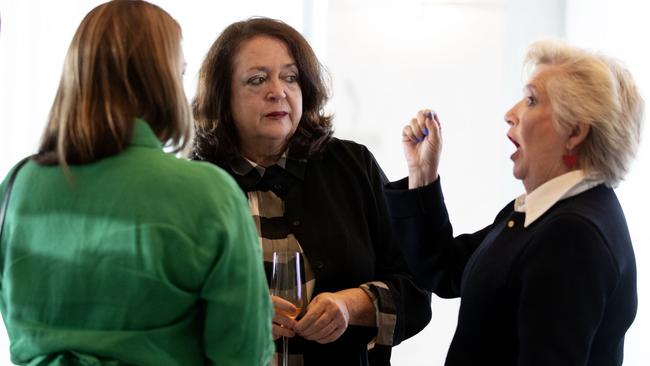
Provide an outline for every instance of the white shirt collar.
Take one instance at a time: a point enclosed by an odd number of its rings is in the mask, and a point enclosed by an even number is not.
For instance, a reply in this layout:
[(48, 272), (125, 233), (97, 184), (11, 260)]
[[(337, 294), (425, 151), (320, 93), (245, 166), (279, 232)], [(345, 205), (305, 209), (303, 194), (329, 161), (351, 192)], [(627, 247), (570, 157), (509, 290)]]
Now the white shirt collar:
[(516, 212), (525, 212), (524, 227), (527, 227), (540, 217), (559, 201), (576, 195), (594, 187), (604, 181), (594, 174), (588, 174), (582, 170), (576, 170), (564, 174), (550, 180), (540, 186), (530, 193), (521, 195), (515, 199), (514, 208)]
[[(239, 175), (243, 176), (249, 173), (252, 169), (256, 169), (261, 177), (265, 174), (266, 168), (247, 158), (240, 154), (240, 159), (236, 160), (231, 166), (233, 172)], [(283, 168), (286, 168), (286, 161), (288, 155), (286, 149), (276, 164), (277, 165)]]

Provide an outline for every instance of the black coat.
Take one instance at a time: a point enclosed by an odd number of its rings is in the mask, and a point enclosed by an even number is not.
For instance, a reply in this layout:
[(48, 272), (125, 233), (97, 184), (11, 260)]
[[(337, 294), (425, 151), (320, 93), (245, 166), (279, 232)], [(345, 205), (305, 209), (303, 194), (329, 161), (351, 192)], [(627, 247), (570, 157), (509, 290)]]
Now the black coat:
[[(304, 171), (295, 168), (298, 177), (282, 177), (274, 182), (265, 182), (285, 201), (285, 219), (309, 260), (316, 279), (314, 294), (353, 288), (370, 281), (382, 281), (389, 286), (396, 308), (397, 321), (393, 339), (394, 345), (417, 333), (427, 325), (431, 316), (430, 293), (417, 286), (408, 271), (399, 246), (393, 238), (383, 187), (387, 180), (371, 153), (364, 146), (348, 141), (332, 139), (322, 153), (308, 160), (303, 167)], [(351, 326), (336, 342), (323, 345), (296, 337), (290, 340), (290, 349), (299, 350), (305, 355), (305, 365), (366, 365), (370, 356), (371, 365), (389, 365), (390, 347), (379, 347), (368, 355), (367, 344), (376, 334), (376, 328)], [(240, 181), (242, 177), (234, 174), (227, 162), (215, 162)]]
[(514, 202), (509, 203), (497, 216), (492, 224), (478, 232), (453, 237), (439, 181), (428, 186), (409, 191), (405, 181), (393, 183), (387, 191), (388, 201), (397, 236), (404, 238), (405, 257), (420, 284), (442, 297), (461, 297), (457, 328), (448, 353), (445, 365), (622, 365), (624, 335), (635, 317), (637, 302), (635, 257), (623, 212), (613, 190), (601, 185), (559, 202), (527, 228), (523, 227), (524, 213), (514, 212)]

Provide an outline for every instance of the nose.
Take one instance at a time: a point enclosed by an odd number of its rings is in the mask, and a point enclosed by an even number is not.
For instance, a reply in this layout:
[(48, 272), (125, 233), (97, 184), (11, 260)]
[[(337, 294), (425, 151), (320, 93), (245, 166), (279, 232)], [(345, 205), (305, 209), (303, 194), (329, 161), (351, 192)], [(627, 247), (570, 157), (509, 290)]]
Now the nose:
[(515, 104), (511, 109), (507, 111), (504, 117), (505, 122), (510, 126), (514, 126), (516, 124), (517, 120), (516, 113), (515, 114), (516, 110), (518, 104)]
[(287, 94), (286, 95), (285, 87), (282, 82), (279, 78), (275, 78), (270, 80), (268, 84), (269, 87), (267, 95), (267, 98), (274, 101), (286, 98)]

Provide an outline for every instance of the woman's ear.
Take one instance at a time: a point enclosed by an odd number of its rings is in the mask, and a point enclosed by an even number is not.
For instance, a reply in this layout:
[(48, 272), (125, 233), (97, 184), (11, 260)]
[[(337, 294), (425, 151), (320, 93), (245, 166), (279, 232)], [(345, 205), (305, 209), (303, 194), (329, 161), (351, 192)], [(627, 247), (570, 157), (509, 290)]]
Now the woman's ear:
[(585, 140), (588, 135), (590, 131), (590, 125), (582, 122), (579, 122), (571, 131), (568, 137), (566, 148), (570, 151), (574, 149), (578, 146)]

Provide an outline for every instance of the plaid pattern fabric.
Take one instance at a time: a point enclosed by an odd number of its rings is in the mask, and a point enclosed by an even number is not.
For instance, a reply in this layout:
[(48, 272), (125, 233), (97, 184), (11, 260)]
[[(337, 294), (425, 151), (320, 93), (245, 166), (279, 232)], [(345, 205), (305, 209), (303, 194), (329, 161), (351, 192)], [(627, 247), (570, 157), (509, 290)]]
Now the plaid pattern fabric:
[(303, 293), (307, 294), (306, 303), (307, 305), (311, 299), (315, 283), (315, 279), (307, 258), (306, 258), (300, 245), (294, 235), (290, 233), (286, 224), (283, 219), (283, 201), (272, 192), (253, 191), (248, 193), (249, 206), (255, 222), (258, 229), (258, 233), (263, 252), (263, 258), (268, 281), (270, 281), (271, 275), (271, 267), (273, 259), (273, 252), (280, 251), (298, 252), (303, 253), (305, 271), (304, 276)]
[(286, 155), (283, 155), (276, 165), (267, 169), (243, 157), (232, 164), (233, 171), (240, 176), (248, 178), (249, 183), (253, 183), (247, 193), (250, 210), (257, 229), (260, 242), (263, 252), (263, 257), (267, 278), (270, 284), (273, 252), (280, 251), (291, 251), (303, 253), (305, 272), (303, 280), (303, 293), (307, 294), (307, 304), (311, 299), (315, 283), (315, 278), (308, 261), (301, 247), (284, 218), (284, 202), (281, 197), (283, 194), (273, 187), (278, 187), (277, 181), (283, 181), (282, 188), (285, 193), (288, 189), (286, 180), (269, 178), (265, 185), (262, 178), (274, 175), (286, 175)]
[(376, 321), (378, 330), (377, 337), (368, 345), (368, 349), (372, 349), (375, 344), (390, 346), (393, 344), (394, 331), (397, 318), (396, 314), (397, 310), (389, 288), (384, 282), (378, 281), (373, 281), (360, 286), (372, 300), (375, 308)]
[[(257, 229), (262, 250), (265, 270), (270, 285), (273, 251), (293, 251), (303, 253), (304, 264), (303, 293), (307, 294), (305, 304), (309, 303), (313, 294), (315, 279), (308, 260), (295, 236), (291, 233), (291, 229), (284, 218), (285, 211), (283, 197), (290, 187), (299, 181), (291, 178), (286, 170), (287, 160), (285, 154), (276, 165), (266, 168), (244, 158), (230, 162), (234, 173), (240, 176), (239, 180), (244, 183), (247, 193), (250, 210)], [(289, 366), (301, 366), (305, 363), (302, 355), (294, 353), (289, 356)], [(276, 353), (271, 365), (278, 365), (281, 357)], [(301, 176), (299, 168), (296, 175)], [(302, 312), (307, 309), (304, 305)]]

